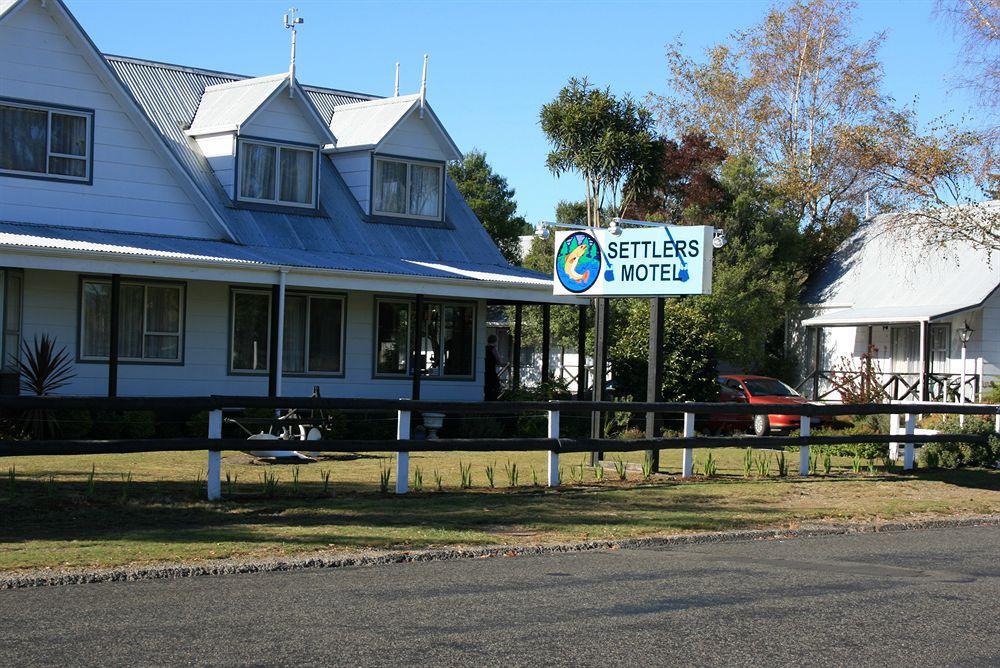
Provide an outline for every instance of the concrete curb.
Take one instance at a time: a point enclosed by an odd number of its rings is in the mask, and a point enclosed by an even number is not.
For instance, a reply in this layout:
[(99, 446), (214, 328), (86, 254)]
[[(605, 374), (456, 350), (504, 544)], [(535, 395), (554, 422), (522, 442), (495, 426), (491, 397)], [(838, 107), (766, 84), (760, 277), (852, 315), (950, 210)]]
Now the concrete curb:
[(525, 545), (501, 545), (478, 548), (433, 549), (406, 551), (368, 551), (353, 553), (327, 553), (298, 557), (250, 560), (231, 559), (180, 564), (156, 564), (145, 566), (102, 569), (39, 570), (24, 572), (0, 572), (0, 589), (6, 589), (222, 575), (382, 565), (442, 560), (539, 555), (614, 549), (642, 549), (704, 544), (727, 543), (868, 533), (981, 526), (1000, 526), (1000, 514), (897, 521), (856, 523), (814, 526), (795, 529), (771, 529), (712, 532), (615, 540), (599, 540), (557, 544)]

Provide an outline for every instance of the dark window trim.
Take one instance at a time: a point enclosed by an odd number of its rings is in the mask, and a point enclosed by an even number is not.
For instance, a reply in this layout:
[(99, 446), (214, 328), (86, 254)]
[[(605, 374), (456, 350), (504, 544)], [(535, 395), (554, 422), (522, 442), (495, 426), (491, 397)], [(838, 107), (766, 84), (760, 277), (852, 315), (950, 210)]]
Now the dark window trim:
[[(8, 267), (2, 266), (0, 270), (3, 274), (3, 279), (0, 283), (3, 291), (2, 298), (2, 305), (3, 311), (0, 315), (2, 322), (2, 329), (0, 329), (0, 353), (4, 356), (0, 366), (0, 373), (19, 374), (16, 362), (20, 360), (20, 351), (24, 328), (24, 310), (25, 272), (23, 268)], [(12, 274), (20, 275), (21, 285), (21, 291), (18, 318), (19, 325), (17, 349), (13, 352), (6, 349), (6, 339), (8, 332), (8, 302), (10, 291), (10, 279)], [(12, 353), (15, 361), (13, 368), (7, 367), (11, 362)]]
[[(322, 145), (293, 141), (279, 140), (251, 135), (237, 134), (235, 138), (234, 163), (233, 203), (238, 208), (252, 208), (263, 207), (272, 212), (306, 215), (314, 214), (320, 210), (320, 170), (319, 161), (322, 156)], [(240, 195), (240, 147), (244, 140), (254, 143), (263, 143), (278, 146), (283, 146), (307, 148), (314, 151), (315, 157), (313, 168), (313, 181), (314, 201), (312, 205), (299, 205), (277, 201), (262, 201), (242, 199)], [(275, 195), (279, 195), (280, 181), (276, 179), (275, 188)], [(277, 167), (280, 151), (275, 151), (276, 167), (280, 173), (280, 167)]]
[[(302, 372), (289, 372), (282, 369), (282, 377), (295, 378), (344, 378), (346, 373), (347, 324), (348, 316), (348, 293), (339, 291), (329, 291), (321, 289), (296, 288), (294, 289), (286, 288), (286, 297), (290, 295), (340, 298), (343, 304), (342, 314), (340, 363), (341, 371), (337, 372), (308, 371)], [(266, 294), (269, 299), (268, 318), (270, 322), (273, 307), (270, 288), (257, 285), (229, 285), (229, 313), (227, 337), (227, 376), (265, 377), (269, 374), (271, 360), (268, 358), (266, 368), (260, 371), (234, 370), (232, 366), (232, 350), (235, 319), (233, 294), (237, 292)], [(271, 330), (269, 325), (268, 332), (267, 349), (269, 354)]]
[[(445, 192), (447, 185), (447, 161), (410, 157), (393, 154), (379, 153), (372, 151), (370, 157), (369, 215), (373, 222), (399, 224), (412, 226), (422, 224), (429, 227), (450, 227), (445, 222), (446, 215), (445, 206), (446, 199)], [(441, 167), (441, 188), (439, 202), (439, 209), (440, 213), (439, 218), (417, 217), (407, 214), (394, 215), (376, 211), (374, 205), (374, 192), (376, 172), (375, 163), (378, 158), (382, 158), (392, 161), (401, 161), (409, 163), (420, 163), (433, 164)], [(409, 198), (407, 192), (407, 212), (409, 208)]]
[[(434, 304), (471, 306), (473, 311), (472, 371), (470, 375), (421, 375), (421, 382), (427, 381), (440, 382), (474, 382), (478, 376), (478, 346), (479, 324), (478, 318), (479, 302), (475, 300), (436, 297), (432, 296), (424, 296), (424, 307)], [(380, 301), (401, 303), (406, 302), (412, 311), (415, 301), (413, 297), (404, 295), (376, 294), (373, 298), (372, 357), (372, 373), (371, 378), (377, 380), (403, 380), (413, 378), (410, 370), (412, 346), (412, 341), (408, 341), (407, 362), (407, 372), (403, 374), (378, 372), (378, 307)]]
[[(188, 282), (166, 279), (146, 278), (130, 276), (121, 276), (121, 284), (166, 285), (182, 287), (182, 296), (180, 306), (181, 325), (179, 335), (179, 358), (175, 360), (138, 359), (119, 357), (118, 361), (119, 365), (167, 366), (184, 366), (186, 354), (187, 311), (189, 290)], [(82, 354), (83, 340), (83, 286), (85, 282), (101, 282), (110, 284), (111, 276), (99, 275), (79, 274), (78, 279), (78, 285), (76, 319), (76, 327), (77, 331), (76, 342), (75, 361), (79, 364), (89, 364), (106, 365), (110, 362), (108, 358), (84, 358)]]
[[(59, 110), (68, 111), (89, 116), (89, 127), (87, 165), (87, 179), (80, 179), (62, 175), (54, 175), (47, 173), (35, 173), (0, 170), (0, 177), (18, 178), (69, 183), (88, 186), (93, 185), (94, 167), (96, 110), (92, 109), (33, 100), (0, 96), (0, 104), (9, 103), (14, 106), (39, 107), (58, 112)], [(47, 141), (51, 142), (51, 139), (47, 137)], [(46, 149), (48, 155), (49, 145)]]

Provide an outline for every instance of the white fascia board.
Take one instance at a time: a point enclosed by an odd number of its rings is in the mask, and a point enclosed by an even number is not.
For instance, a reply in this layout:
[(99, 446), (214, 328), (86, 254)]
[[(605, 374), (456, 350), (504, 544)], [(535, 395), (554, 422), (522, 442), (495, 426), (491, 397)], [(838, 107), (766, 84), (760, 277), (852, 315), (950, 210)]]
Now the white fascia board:
[[(429, 125), (433, 134), (435, 134), (439, 144), (449, 160), (461, 160), (463, 155), (449, 135), (432, 109), (425, 103), (425, 115), (423, 120), (430, 120)], [(411, 106), (379, 141), (373, 150), (377, 151), (397, 130), (406, 121), (413, 115), (419, 112), (420, 103), (418, 98)]]
[(32, 247), (3, 246), (4, 264), (9, 267), (100, 274), (118, 273), (131, 276), (270, 285), (275, 283), (277, 271), (286, 271), (289, 286), (364, 291), (398, 294), (423, 294), (437, 296), (574, 305), (587, 304), (589, 300), (576, 297), (553, 296), (550, 286), (534, 286), (486, 282), (474, 282), (468, 280), (294, 267), (282, 265), (231, 261), (197, 261), (169, 258), (152, 258), (99, 251), (40, 249)]
[(210, 135), (229, 134), (237, 133), (239, 130), (239, 125), (235, 125), (221, 126), (216, 126), (202, 127), (195, 129), (189, 129), (184, 131), (184, 134), (190, 137), (202, 137)]
[(12, 16), (18, 11), (26, 5), (29, 0), (19, 0), (19, 1), (8, 7), (7, 10), (0, 14), (0, 22), (8, 17)]
[(354, 152), (371, 152), (376, 148), (377, 144), (369, 144), (365, 145), (352, 145), (342, 149), (334, 145), (334, 146), (325, 147), (321, 150), (326, 154), (331, 154), (335, 153), (344, 154), (348, 154)]
[(291, 97), (297, 104), (308, 122), (312, 124), (324, 144), (335, 144), (336, 140), (329, 127), (321, 121), (318, 113), (310, 100), (306, 92), (286, 75), (285, 80), (239, 125), (244, 126), (249, 125), (258, 113), (263, 109), (279, 95), (291, 89), (297, 93)]
[(48, 0), (56, 10), (51, 13), (60, 23), (65, 32), (75, 41), (87, 60), (115, 99), (125, 110), (138, 129), (155, 148), (172, 169), (175, 175), (187, 189), (195, 204), (223, 236), (233, 242), (238, 241), (223, 218), (199, 188), (185, 168), (167, 145), (161, 134), (153, 127), (151, 122), (134, 97), (108, 63), (85, 31), (66, 6), (62, 0)]

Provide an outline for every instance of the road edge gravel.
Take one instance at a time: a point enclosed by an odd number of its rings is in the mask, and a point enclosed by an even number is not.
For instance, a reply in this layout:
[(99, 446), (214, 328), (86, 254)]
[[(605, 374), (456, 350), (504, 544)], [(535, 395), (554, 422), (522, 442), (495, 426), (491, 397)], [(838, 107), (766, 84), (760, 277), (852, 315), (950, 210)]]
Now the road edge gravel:
[(131, 567), (91, 569), (45, 569), (20, 572), (0, 572), (0, 589), (12, 589), (83, 584), (290, 571), (310, 569), (357, 567), (458, 559), (525, 556), (580, 552), (599, 550), (663, 548), (689, 545), (816, 537), (863, 533), (896, 532), (912, 530), (991, 526), (1000, 527), (1000, 514), (938, 518), (924, 518), (905, 521), (877, 521), (784, 528), (706, 532), (612, 540), (600, 540), (534, 545), (499, 545), (475, 548), (443, 548), (419, 550), (371, 550), (356, 552), (326, 552), (294, 557), (258, 559), (225, 559), (193, 562), (184, 564), (165, 563)]

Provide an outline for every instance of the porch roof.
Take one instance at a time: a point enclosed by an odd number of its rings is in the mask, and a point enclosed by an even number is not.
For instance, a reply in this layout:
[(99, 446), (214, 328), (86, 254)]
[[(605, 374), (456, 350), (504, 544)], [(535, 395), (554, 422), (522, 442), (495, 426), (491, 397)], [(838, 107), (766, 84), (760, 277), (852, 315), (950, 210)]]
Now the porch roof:
[(879, 324), (914, 323), (927, 322), (972, 308), (966, 304), (957, 303), (948, 305), (941, 304), (917, 306), (900, 306), (843, 308), (834, 310), (803, 320), (802, 324), (807, 327), (822, 326), (830, 327), (841, 326), (858, 326)]
[(539, 273), (519, 267), (456, 261), (428, 262), (407, 258), (397, 258), (292, 248), (235, 244), (228, 242), (182, 237), (6, 222), (0, 222), (0, 247), (19, 248), (31, 251), (57, 251), (137, 258), (170, 260), (182, 263), (269, 268), (281, 267), (404, 276), (415, 278), (444, 279), (467, 283), (483, 283), (533, 289), (550, 294), (551, 280)]

